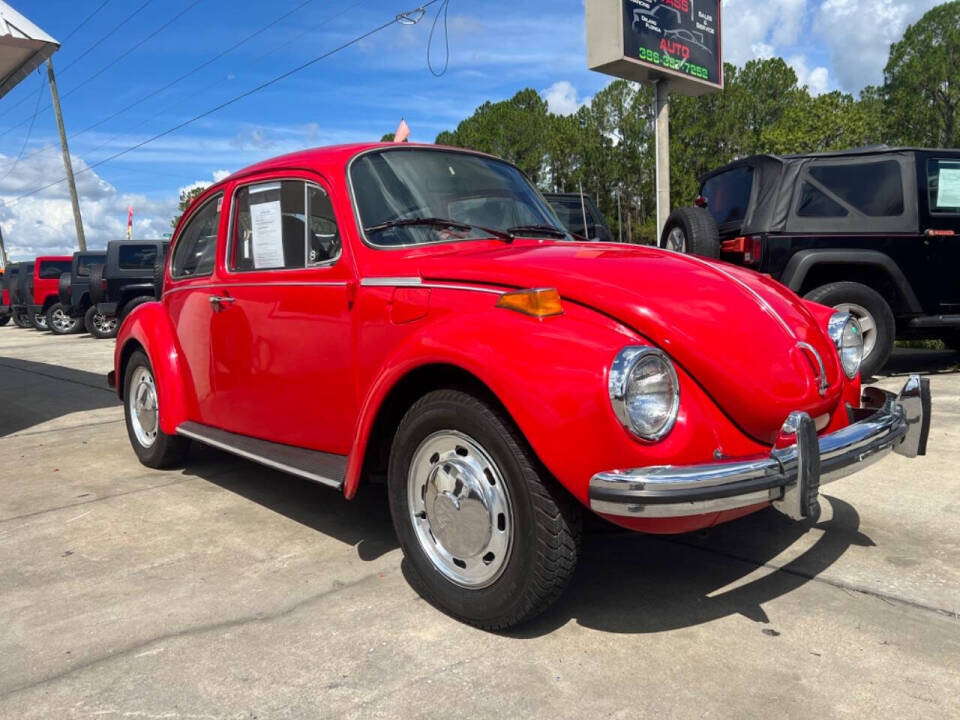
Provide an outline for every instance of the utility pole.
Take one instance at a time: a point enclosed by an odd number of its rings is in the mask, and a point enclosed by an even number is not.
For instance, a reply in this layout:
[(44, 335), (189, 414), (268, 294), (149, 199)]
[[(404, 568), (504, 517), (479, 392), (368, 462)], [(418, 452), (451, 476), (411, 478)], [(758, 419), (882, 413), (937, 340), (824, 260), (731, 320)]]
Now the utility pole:
[(51, 59), (47, 58), (46, 62), (53, 106), (56, 118), (60, 138), (67, 183), (70, 192), (79, 250), (86, 251), (85, 238), (72, 165), (70, 157), (57, 88)]
[(0, 228), (0, 263), (5, 271), (9, 264), (8, 259), (6, 252), (2, 234), (2, 228)]
[(670, 167), (669, 144), (669, 109), (668, 86), (666, 81), (661, 79), (655, 82), (655, 144), (656, 166), (656, 195), (657, 241), (658, 245), (670, 211)]

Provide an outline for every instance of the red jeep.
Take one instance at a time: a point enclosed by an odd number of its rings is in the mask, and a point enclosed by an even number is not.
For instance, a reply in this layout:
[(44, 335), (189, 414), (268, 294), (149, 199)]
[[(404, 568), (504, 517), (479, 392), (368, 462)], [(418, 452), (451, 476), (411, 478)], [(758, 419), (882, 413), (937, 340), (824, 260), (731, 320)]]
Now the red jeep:
[(912, 376), (898, 395), (860, 386), (861, 336), (855, 318), (801, 299), (773, 280), (736, 267), (656, 248), (572, 241), (542, 196), (516, 167), (488, 155), (432, 146), (375, 143), (306, 151), (257, 164), (214, 185), (193, 202), (176, 229), (162, 279), (161, 300), (136, 307), (120, 327), (110, 381), (124, 402), (128, 436), (141, 462), (155, 468), (180, 463), (192, 439), (334, 488), (352, 498), (361, 483), (385, 477), (394, 524), (420, 591), (442, 610), (484, 628), (505, 628), (537, 614), (560, 595), (577, 561), (582, 507), (625, 527), (659, 534), (696, 530), (774, 505), (797, 520), (816, 512), (818, 487), (894, 450), (909, 457), (924, 454), (930, 420), (928, 381)]
[(60, 275), (65, 272), (70, 274), (72, 266), (72, 256), (40, 256), (34, 261), (32, 274), (24, 278), (26, 283), (27, 313), (30, 321), (37, 330), (49, 330), (48, 311), (55, 305), (59, 304), (58, 292)]

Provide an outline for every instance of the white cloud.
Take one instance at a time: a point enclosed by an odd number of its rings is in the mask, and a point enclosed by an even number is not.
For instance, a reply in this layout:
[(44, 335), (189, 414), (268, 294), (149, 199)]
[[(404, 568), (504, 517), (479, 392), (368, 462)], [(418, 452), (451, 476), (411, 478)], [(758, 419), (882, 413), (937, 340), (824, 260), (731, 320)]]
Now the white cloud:
[(823, 40), (829, 49), (832, 71), (841, 89), (854, 93), (869, 84), (879, 84), (882, 80), (882, 72), (888, 58), (890, 44), (900, 39), (907, 26), (915, 22), (929, 9), (938, 4), (940, 0), (824, 0), (815, 17), (814, 30)]
[(807, 12), (808, 0), (766, 0), (760, 3), (753, 0), (723, 0), (723, 55), (725, 61), (740, 65), (754, 58), (770, 57), (777, 53), (777, 47), (794, 45), (800, 37)]
[(213, 182), (219, 182), (229, 176), (233, 171), (222, 169), (212, 171)]
[[(39, 254), (70, 254), (78, 248), (71, 204), (66, 183), (60, 183), (28, 197), (12, 202), (16, 197), (30, 190), (63, 177), (62, 161), (58, 150), (38, 154), (20, 161), (14, 171), (0, 181), (0, 216), (7, 253), (12, 261), (30, 259)], [(141, 194), (124, 194), (99, 176), (79, 156), (72, 156), (87, 246), (91, 249), (103, 248), (108, 241), (125, 237), (128, 206), (134, 208), (134, 233), (138, 238), (159, 237), (170, 232), (170, 222), (176, 211), (175, 198), (153, 199)], [(0, 156), (0, 164), (9, 159)]]
[(817, 95), (821, 94), (827, 90), (829, 83), (829, 72), (826, 67), (820, 66), (810, 69), (806, 58), (802, 55), (794, 55), (787, 59), (787, 63), (793, 69), (797, 76), (799, 85), (807, 87), (811, 95)]
[(549, 112), (559, 115), (569, 115), (575, 112), (581, 107), (589, 103), (592, 98), (579, 98), (577, 89), (568, 81), (557, 81), (539, 94), (547, 101)]

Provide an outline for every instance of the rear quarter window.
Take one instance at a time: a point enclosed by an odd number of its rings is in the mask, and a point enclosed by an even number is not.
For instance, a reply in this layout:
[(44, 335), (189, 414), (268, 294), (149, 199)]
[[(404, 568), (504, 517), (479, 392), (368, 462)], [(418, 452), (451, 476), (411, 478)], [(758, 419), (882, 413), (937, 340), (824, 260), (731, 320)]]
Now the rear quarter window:
[(927, 164), (928, 194), (930, 211), (936, 213), (945, 213), (960, 214), (960, 159), (928, 159)]
[(121, 269), (129, 270), (148, 269), (153, 268), (157, 258), (157, 249), (156, 245), (121, 245), (118, 249), (118, 264)]
[(68, 273), (71, 271), (72, 261), (45, 261), (40, 266), (38, 274), (40, 279), (55, 279), (60, 277), (64, 272)]
[(705, 181), (701, 189), (701, 195), (706, 201), (706, 207), (713, 217), (718, 226), (722, 226), (742, 222), (745, 216), (750, 199), (753, 181), (753, 168), (748, 166), (740, 166), (713, 177)]
[(825, 189), (847, 204), (863, 214), (874, 217), (900, 216), (904, 211), (904, 200), (900, 164), (893, 159), (878, 162), (851, 164), (820, 164), (809, 166), (808, 175)]
[(95, 256), (82, 256), (78, 258), (77, 269), (77, 275), (81, 277), (85, 277), (89, 276), (90, 270), (93, 265), (99, 264), (101, 265), (105, 263), (105, 255), (99, 255)]

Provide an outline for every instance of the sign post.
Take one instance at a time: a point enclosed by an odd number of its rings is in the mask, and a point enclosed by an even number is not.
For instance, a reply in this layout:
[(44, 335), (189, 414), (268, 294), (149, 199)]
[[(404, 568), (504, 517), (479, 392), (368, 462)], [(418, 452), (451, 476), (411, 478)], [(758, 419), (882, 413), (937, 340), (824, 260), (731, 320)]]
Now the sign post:
[(669, 91), (693, 96), (723, 90), (723, 75), (721, 33), (721, 0), (586, 0), (587, 56), (590, 69), (633, 81), (653, 84), (655, 89), (655, 115), (657, 230), (660, 237), (670, 211), (669, 170)]

